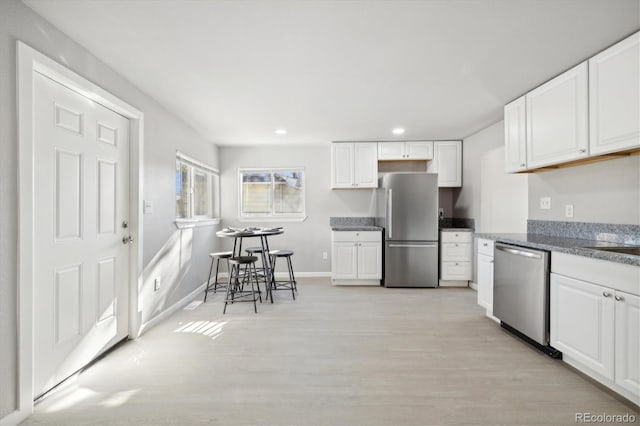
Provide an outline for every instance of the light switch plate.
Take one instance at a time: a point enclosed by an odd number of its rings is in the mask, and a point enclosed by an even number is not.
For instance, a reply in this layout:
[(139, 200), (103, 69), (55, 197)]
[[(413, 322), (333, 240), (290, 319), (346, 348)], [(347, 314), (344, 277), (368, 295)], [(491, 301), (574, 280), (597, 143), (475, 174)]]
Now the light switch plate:
[(551, 209), (551, 197), (541, 197), (540, 200), (540, 209), (544, 209), (546, 210)]
[(144, 200), (144, 204), (143, 208), (144, 214), (152, 214), (153, 212), (153, 205), (152, 201), (148, 200)]

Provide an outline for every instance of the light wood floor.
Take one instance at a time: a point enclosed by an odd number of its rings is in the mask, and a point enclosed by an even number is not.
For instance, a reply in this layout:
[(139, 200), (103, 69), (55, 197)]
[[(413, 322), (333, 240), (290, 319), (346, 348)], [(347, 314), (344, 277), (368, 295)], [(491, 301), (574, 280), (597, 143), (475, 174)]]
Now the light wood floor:
[(294, 303), (287, 292), (278, 292), (275, 304), (259, 304), (257, 316), (250, 304), (231, 305), (223, 317), (220, 293), (194, 310), (182, 310), (137, 340), (125, 344), (36, 406), (36, 413), (23, 424), (88, 425), (332, 425), (575, 424), (575, 413), (612, 414), (632, 413), (638, 418), (638, 411), (562, 363), (539, 353), (502, 330), (498, 325), (483, 316), (483, 310), (476, 305), (476, 293), (469, 289), (394, 289), (359, 287), (332, 287), (327, 279), (300, 279), (298, 299)]

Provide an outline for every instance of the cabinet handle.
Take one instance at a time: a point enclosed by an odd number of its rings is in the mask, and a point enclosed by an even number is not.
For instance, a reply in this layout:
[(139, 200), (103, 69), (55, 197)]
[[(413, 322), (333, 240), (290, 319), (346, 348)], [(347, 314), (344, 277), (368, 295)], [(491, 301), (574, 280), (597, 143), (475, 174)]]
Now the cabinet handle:
[(615, 298), (616, 301), (621, 301), (625, 299), (621, 296), (616, 295)]
[(609, 293), (605, 291), (602, 293), (604, 297), (609, 297), (610, 295), (610, 293)]
[(587, 150), (583, 148), (578, 151), (581, 153), (585, 153), (586, 151)]
[(525, 163), (521, 163), (520, 165), (521, 167), (525, 167), (527, 165)]
[(493, 264), (494, 262), (494, 260), (491, 260), (489, 263)]
[(486, 247), (489, 245), (487, 243), (483, 243), (483, 246)]

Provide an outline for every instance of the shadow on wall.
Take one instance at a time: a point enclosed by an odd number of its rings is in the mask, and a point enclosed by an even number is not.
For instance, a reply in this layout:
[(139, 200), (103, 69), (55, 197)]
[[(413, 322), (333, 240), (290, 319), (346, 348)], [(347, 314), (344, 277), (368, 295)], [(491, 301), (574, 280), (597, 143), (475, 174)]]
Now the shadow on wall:
[[(191, 266), (193, 242), (193, 228), (175, 230), (169, 238), (144, 269), (142, 284), (138, 291), (138, 310), (142, 315), (141, 329), (143, 329), (146, 323), (167, 308), (167, 300), (173, 300), (172, 296), (180, 287)], [(160, 281), (156, 290), (156, 280)]]

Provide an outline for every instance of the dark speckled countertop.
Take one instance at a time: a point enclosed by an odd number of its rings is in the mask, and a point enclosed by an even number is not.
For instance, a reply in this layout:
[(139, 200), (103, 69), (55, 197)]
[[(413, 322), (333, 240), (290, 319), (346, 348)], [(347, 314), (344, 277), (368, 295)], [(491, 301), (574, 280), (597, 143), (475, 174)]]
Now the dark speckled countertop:
[(383, 227), (375, 226), (375, 217), (330, 217), (330, 226), (333, 231), (382, 231)]
[(612, 242), (542, 235), (538, 234), (494, 234), (480, 233), (474, 237), (487, 239), (526, 247), (571, 254), (632, 265), (640, 266), (640, 256), (631, 255), (600, 250), (596, 247), (601, 247), (622, 246), (623, 244)]

